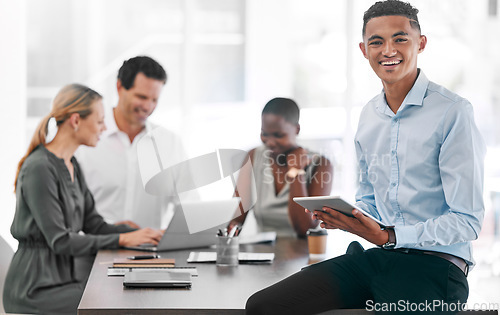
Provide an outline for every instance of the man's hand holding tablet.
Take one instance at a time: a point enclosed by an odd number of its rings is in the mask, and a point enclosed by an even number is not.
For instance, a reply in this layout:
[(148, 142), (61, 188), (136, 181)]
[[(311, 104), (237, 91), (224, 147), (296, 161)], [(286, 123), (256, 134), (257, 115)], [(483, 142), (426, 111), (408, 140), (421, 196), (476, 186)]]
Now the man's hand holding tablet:
[(387, 231), (382, 230), (385, 226), (382, 222), (366, 212), (350, 204), (339, 197), (327, 196), (317, 196), (313, 197), (296, 197), (292, 199), (302, 206), (308, 211), (314, 215), (316, 219), (322, 221), (321, 227), (328, 229), (340, 229), (352, 233), (361, 237), (374, 244), (379, 245), (385, 244), (388, 240), (388, 235)]
[(297, 197), (293, 198), (294, 201), (302, 206), (311, 212), (311, 213), (315, 210), (324, 212), (323, 208), (327, 207), (340, 212), (349, 217), (355, 217), (352, 213), (353, 209), (357, 209), (364, 215), (370, 218), (376, 222), (382, 227), (386, 226), (379, 220), (360, 208), (347, 202), (340, 197), (332, 196), (315, 196), (313, 197)]

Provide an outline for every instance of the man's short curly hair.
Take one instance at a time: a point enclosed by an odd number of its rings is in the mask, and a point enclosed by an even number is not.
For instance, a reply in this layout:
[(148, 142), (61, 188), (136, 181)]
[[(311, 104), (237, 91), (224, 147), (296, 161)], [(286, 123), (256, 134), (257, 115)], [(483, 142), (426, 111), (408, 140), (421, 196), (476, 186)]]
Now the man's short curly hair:
[(136, 77), (138, 73), (142, 73), (148, 78), (154, 79), (165, 83), (167, 79), (167, 75), (165, 71), (161, 65), (156, 61), (150, 57), (146, 56), (138, 56), (129, 59), (123, 62), (123, 64), (119, 70), (117, 78), (121, 81), (122, 86), (128, 91), (133, 86)]
[(419, 11), (417, 8), (413, 7), (410, 3), (404, 2), (397, 0), (387, 0), (383, 1), (379, 1), (374, 4), (364, 13), (363, 20), (363, 27), (362, 34), (364, 38), (367, 22), (373, 18), (384, 16), (389, 16), (394, 15), (407, 17), (410, 21), (411, 26), (418, 30), (419, 32), (421, 31), (417, 15)]

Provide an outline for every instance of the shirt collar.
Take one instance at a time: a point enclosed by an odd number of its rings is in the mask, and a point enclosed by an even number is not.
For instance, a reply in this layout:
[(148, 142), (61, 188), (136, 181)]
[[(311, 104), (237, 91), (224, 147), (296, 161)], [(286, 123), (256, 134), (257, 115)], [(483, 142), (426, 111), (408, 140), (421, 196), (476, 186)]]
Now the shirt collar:
[(419, 74), (412, 88), (407, 95), (403, 102), (402, 106), (407, 105), (413, 105), (422, 106), (429, 82), (428, 78), (425, 75), (421, 69), (419, 69)]
[[(402, 105), (398, 110), (398, 112), (402, 111), (406, 106), (410, 105), (423, 106), (423, 103), (429, 82), (428, 78), (425, 75), (421, 69), (419, 69), (419, 73), (417, 78), (412, 88), (408, 93), (403, 101)], [(383, 89), (379, 96), (379, 100), (376, 106), (378, 111), (382, 113), (388, 115), (393, 116), (395, 115), (390, 109), (385, 99), (385, 93)]]

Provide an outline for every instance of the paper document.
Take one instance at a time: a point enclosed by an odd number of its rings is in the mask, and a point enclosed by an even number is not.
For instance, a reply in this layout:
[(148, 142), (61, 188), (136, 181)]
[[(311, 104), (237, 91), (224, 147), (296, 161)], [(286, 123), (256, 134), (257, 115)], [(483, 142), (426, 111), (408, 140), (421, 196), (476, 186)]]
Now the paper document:
[(113, 267), (175, 267), (175, 259), (164, 258), (146, 259), (133, 260), (124, 258), (116, 258), (113, 262)]
[(107, 276), (122, 276), (126, 273), (131, 271), (138, 272), (159, 272), (157, 273), (166, 272), (174, 273), (177, 272), (187, 272), (191, 274), (191, 276), (198, 276), (198, 273), (196, 267), (167, 267), (169, 268), (161, 267), (137, 267), (139, 268), (133, 267), (134, 268), (126, 267), (108, 267)]
[[(245, 263), (271, 263), (274, 259), (275, 253), (260, 253), (240, 252), (238, 255), (239, 262), (244, 264)], [(191, 252), (187, 261), (188, 263), (199, 262), (216, 262), (217, 252)]]
[(276, 239), (276, 232), (270, 231), (272, 232), (263, 232), (256, 234), (244, 236), (240, 236), (239, 243), (240, 244), (250, 244), (263, 243), (274, 242)]

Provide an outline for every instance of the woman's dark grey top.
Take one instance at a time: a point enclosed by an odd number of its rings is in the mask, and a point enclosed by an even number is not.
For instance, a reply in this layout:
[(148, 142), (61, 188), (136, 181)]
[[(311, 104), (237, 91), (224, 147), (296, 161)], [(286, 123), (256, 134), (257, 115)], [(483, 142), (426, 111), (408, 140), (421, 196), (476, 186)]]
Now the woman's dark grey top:
[(12, 236), (20, 242), (9, 268), (4, 289), (4, 306), (6, 311), (20, 313), (35, 313), (60, 314), (75, 313), (85, 285), (75, 277), (75, 256), (93, 255), (101, 248), (118, 248), (119, 233), (134, 230), (125, 225), (117, 226), (107, 224), (96, 211), (93, 198), (86, 185), (83, 175), (75, 158), (71, 160), (74, 167), (74, 182), (64, 162), (40, 144), (28, 157), (23, 164), (17, 181), (16, 202), (16, 210), (11, 230)]

